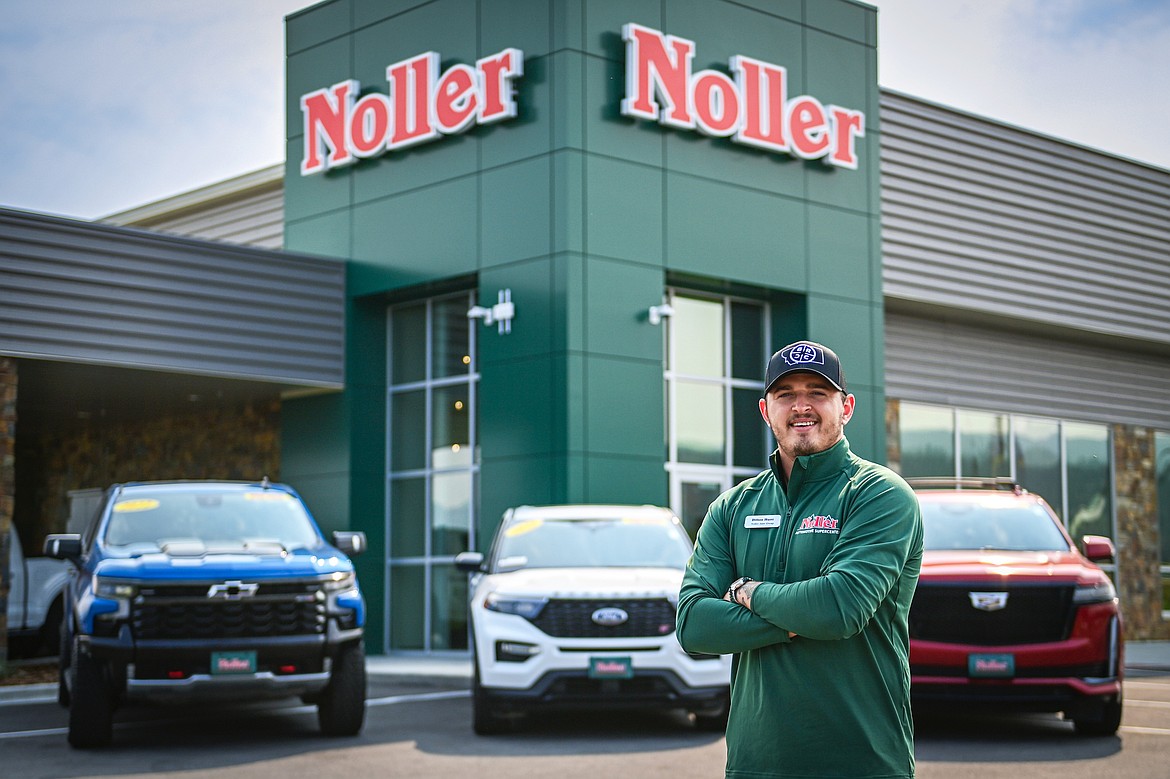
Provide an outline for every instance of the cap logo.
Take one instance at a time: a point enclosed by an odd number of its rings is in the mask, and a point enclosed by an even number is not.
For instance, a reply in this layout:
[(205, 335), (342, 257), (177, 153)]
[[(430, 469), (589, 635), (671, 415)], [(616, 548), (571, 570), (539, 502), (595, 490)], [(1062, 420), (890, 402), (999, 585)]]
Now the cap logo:
[(794, 345), (781, 354), (787, 366), (794, 367), (810, 364), (825, 365), (825, 360), (823, 351), (809, 344), (802, 343)]

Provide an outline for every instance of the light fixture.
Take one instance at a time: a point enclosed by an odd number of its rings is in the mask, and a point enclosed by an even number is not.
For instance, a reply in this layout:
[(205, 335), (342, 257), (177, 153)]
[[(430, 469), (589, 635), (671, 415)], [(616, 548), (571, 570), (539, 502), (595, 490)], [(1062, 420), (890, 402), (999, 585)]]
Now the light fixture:
[(674, 314), (674, 308), (668, 303), (664, 303), (660, 305), (650, 307), (648, 313), (648, 320), (651, 325), (659, 325), (663, 318), (669, 317)]
[(467, 318), (472, 319), (477, 318), (482, 320), (485, 325), (497, 324), (499, 334), (509, 334), (511, 330), (511, 322), (515, 314), (515, 307), (511, 299), (511, 288), (498, 291), (498, 302), (489, 308), (477, 305), (467, 311)]

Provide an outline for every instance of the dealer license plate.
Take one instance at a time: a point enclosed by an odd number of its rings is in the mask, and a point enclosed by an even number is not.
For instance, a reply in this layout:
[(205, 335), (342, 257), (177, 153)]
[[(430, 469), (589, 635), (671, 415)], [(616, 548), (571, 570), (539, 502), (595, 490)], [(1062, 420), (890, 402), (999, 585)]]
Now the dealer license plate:
[(628, 657), (590, 657), (589, 677), (598, 679), (611, 678), (618, 678), (625, 679), (633, 677), (632, 660)]
[(211, 652), (211, 671), (212, 675), (223, 674), (250, 674), (255, 673), (257, 665), (257, 651), (235, 651), (233, 652)]
[(968, 669), (969, 677), (976, 678), (1005, 678), (1014, 676), (1015, 672), (1014, 658), (1013, 654), (971, 654), (968, 658)]

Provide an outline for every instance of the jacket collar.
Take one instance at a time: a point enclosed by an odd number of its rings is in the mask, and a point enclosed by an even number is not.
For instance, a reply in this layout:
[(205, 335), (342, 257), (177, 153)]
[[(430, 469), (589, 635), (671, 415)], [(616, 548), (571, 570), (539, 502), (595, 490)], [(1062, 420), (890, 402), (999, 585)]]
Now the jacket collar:
[(778, 448), (770, 455), (769, 461), (772, 472), (778, 482), (790, 497), (798, 494), (803, 483), (819, 481), (832, 477), (846, 468), (851, 456), (851, 452), (847, 439), (844, 438), (826, 450), (809, 455), (798, 456), (794, 462), (790, 479), (785, 481)]

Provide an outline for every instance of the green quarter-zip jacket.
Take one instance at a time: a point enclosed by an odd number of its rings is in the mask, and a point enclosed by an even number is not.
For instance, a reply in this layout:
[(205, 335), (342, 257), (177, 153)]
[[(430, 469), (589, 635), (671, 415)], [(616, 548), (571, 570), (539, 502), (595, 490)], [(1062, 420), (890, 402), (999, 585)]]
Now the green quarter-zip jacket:
[[(677, 637), (687, 652), (734, 654), (727, 740), (727, 778), (837, 778), (914, 777), (913, 728), (910, 701), (908, 614), (921, 566), (922, 524), (917, 498), (903, 479), (889, 469), (854, 456), (844, 439), (826, 451), (797, 458), (785, 490), (778, 453), (772, 453), (771, 468), (727, 491), (712, 503), (697, 534), (696, 545), (681, 586), (677, 622)], [(722, 599), (730, 583), (743, 575), (761, 582), (751, 597), (751, 610)]]

